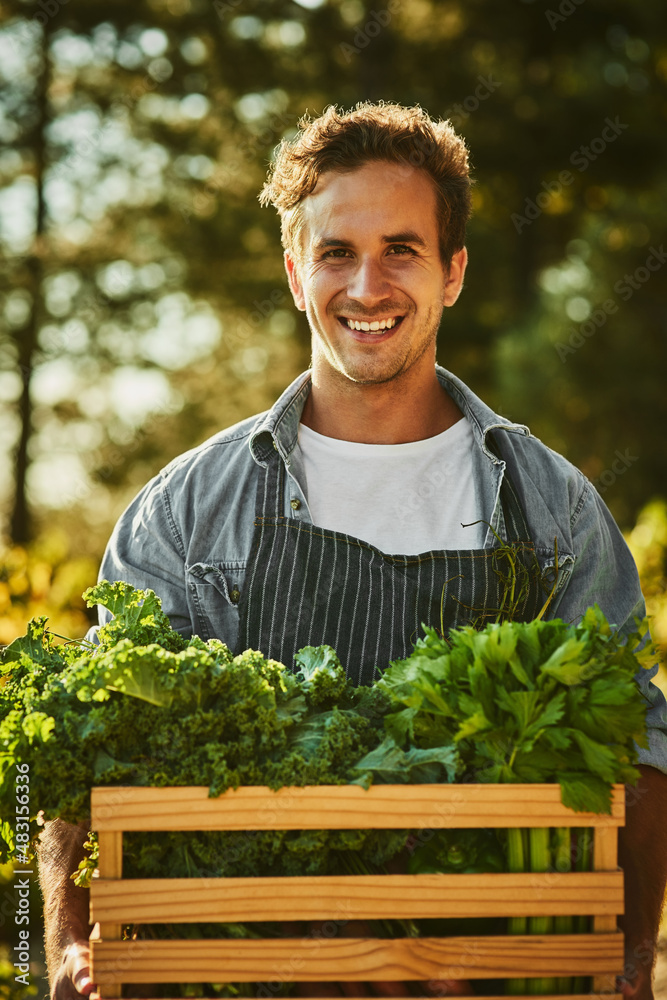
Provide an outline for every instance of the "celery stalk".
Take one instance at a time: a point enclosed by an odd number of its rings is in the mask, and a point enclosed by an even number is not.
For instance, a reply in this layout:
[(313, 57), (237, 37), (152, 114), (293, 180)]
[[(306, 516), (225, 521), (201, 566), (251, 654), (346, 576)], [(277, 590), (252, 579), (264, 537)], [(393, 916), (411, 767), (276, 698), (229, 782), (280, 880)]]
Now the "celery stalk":
[[(530, 871), (535, 872), (548, 872), (551, 866), (551, 855), (549, 843), (549, 828), (532, 828), (529, 833), (530, 855)], [(553, 929), (553, 917), (530, 917), (529, 922), (529, 934), (549, 934)], [(530, 991), (535, 994), (545, 994), (554, 993), (556, 989), (556, 979), (551, 977), (541, 977), (531, 980)]]
[[(593, 837), (591, 828), (578, 828), (576, 834), (577, 852), (575, 866), (575, 871), (590, 871), (592, 864), (592, 855)], [(573, 980), (573, 993), (587, 993), (590, 986), (590, 977), (577, 976)], [(574, 923), (576, 932), (581, 933), (586, 933), (590, 931), (590, 917), (584, 915), (576, 916)]]
[[(555, 868), (558, 873), (571, 871), (571, 828), (555, 828), (553, 835), (553, 859)], [(563, 933), (568, 934), (573, 932), (573, 916), (554, 916), (553, 928), (555, 933)], [(572, 977), (558, 977), (556, 981), (556, 992), (561, 993), (570, 993), (572, 989)]]
[[(519, 829), (507, 829), (507, 849), (508, 871), (513, 872), (522, 872), (526, 870), (527, 855), (525, 830)], [(521, 995), (526, 993), (526, 978), (516, 978), (506, 980), (506, 993), (510, 995)], [(508, 934), (527, 934), (527, 921), (525, 917), (517, 917), (508, 919)]]

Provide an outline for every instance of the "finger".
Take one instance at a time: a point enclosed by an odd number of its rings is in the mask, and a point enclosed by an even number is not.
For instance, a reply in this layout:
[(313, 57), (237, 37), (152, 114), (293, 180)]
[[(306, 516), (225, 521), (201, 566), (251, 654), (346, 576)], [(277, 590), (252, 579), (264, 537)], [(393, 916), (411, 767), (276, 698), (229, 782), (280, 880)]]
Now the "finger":
[(55, 979), (51, 996), (53, 1000), (81, 1000), (82, 997), (87, 997), (92, 991), (94, 987), (89, 975), (82, 970), (75, 978), (70, 975), (63, 965)]
[(90, 951), (86, 942), (75, 942), (68, 949), (66, 954), (65, 971), (72, 983), (78, 995), (88, 996), (95, 988), (90, 973)]
[(93, 990), (94, 984), (90, 975), (90, 971), (89, 966), (84, 966), (72, 976), (72, 980), (78, 993), (85, 996), (89, 995)]
[(626, 998), (630, 999), (635, 997), (639, 991), (639, 981), (637, 976), (632, 981), (624, 976), (621, 976), (616, 978), (616, 989)]

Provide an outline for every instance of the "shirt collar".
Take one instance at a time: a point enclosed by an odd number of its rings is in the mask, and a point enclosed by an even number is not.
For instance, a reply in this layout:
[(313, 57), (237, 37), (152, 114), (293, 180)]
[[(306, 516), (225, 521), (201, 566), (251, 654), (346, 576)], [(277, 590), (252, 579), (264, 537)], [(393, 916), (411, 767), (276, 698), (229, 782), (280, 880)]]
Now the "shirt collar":
[(284, 391), (271, 409), (264, 414), (260, 415), (251, 433), (249, 446), (254, 459), (261, 465), (265, 465), (268, 457), (274, 448), (279, 452), (283, 461), (287, 462), (289, 456), (295, 447), (298, 439), (298, 428), (304, 405), (311, 388), (311, 372), (307, 371), (297, 377)]
[(440, 382), (470, 422), (476, 440), (486, 455), (496, 464), (500, 464), (501, 460), (488, 446), (487, 435), (497, 429), (530, 436), (530, 429), (525, 425), (513, 422), (495, 412), (485, 403), (459, 378), (440, 366), (436, 364), (436, 373)]
[[(311, 387), (311, 372), (307, 371), (297, 377), (284, 391), (271, 409), (259, 417), (251, 433), (249, 444), (253, 458), (262, 466), (275, 447), (286, 463), (297, 442), (300, 418)], [(527, 426), (513, 422), (497, 414), (463, 383), (459, 378), (437, 364), (436, 373), (440, 382), (470, 422), (476, 440), (489, 459), (495, 464), (501, 464), (501, 459), (488, 447), (487, 435), (497, 429), (526, 435), (530, 433)]]

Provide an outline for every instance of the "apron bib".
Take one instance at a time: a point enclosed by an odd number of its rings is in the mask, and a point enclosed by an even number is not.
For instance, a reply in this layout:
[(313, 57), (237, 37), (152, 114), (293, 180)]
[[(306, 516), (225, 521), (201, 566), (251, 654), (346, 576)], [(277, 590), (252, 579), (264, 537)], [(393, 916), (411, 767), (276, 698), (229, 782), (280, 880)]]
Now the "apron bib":
[[(250, 647), (291, 667), (295, 653), (304, 646), (332, 645), (354, 684), (372, 684), (391, 660), (406, 658), (422, 632), (422, 623), (447, 631), (454, 627), (495, 618), (504, 590), (498, 571), (497, 549), (431, 551), (414, 555), (389, 555), (353, 536), (283, 516), (285, 467), (277, 452), (270, 456), (257, 485), (255, 526), (244, 591), (239, 606), (239, 651)], [(519, 558), (525, 563), (532, 547), (524, 514), (506, 470), (499, 490), (507, 541), (520, 544)], [(513, 617), (524, 622), (535, 617), (544, 603), (544, 593), (533, 573), (524, 597)]]

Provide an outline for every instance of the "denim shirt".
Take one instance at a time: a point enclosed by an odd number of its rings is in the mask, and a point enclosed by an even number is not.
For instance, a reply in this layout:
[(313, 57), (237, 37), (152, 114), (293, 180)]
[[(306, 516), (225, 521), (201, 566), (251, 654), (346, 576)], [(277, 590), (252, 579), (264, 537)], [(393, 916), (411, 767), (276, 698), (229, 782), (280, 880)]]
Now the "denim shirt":
[[(198, 447), (176, 458), (146, 485), (121, 516), (113, 532), (100, 568), (100, 579), (124, 580), (136, 587), (155, 590), (175, 629), (185, 635), (222, 638), (234, 651), (238, 634), (238, 600), (243, 590), (253, 534), (258, 476), (273, 448), (278, 450), (287, 470), (283, 515), (311, 523), (300, 451), (297, 445), (300, 418), (311, 384), (308, 371), (290, 385), (270, 410), (218, 433)], [(471, 424), (475, 445), (472, 456), (478, 500), (487, 528), (484, 548), (493, 548), (497, 534), (506, 537), (498, 491), (507, 468), (525, 513), (540, 568), (555, 579), (555, 589), (545, 617), (578, 621), (588, 607), (597, 601), (608, 620), (626, 634), (634, 629), (634, 617), (644, 618), (645, 607), (633, 558), (607, 507), (591, 483), (572, 464), (534, 437), (527, 427), (497, 415), (457, 377), (437, 365), (437, 378)], [(639, 760), (667, 771), (667, 705), (661, 691), (649, 682), (658, 670), (658, 665), (640, 672), (637, 679), (647, 699), (650, 750), (639, 749)], [(488, 433), (492, 432), (501, 457), (489, 449)], [(109, 615), (100, 607), (101, 624)], [(555, 563), (555, 538), (557, 542), (557, 573)]]

